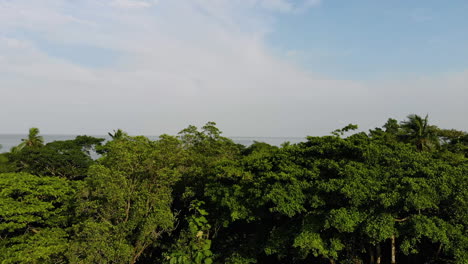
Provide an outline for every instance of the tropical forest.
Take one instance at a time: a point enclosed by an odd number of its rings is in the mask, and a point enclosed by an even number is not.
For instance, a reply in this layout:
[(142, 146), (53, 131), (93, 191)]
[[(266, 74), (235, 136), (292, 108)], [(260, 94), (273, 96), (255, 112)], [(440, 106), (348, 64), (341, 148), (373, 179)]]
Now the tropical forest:
[(413, 114), (402, 120), (388, 119), (381, 127), (361, 132), (353, 123), (323, 136), (309, 136), (299, 143), (284, 143), (279, 146), (256, 142), (245, 147), (224, 136), (212, 121), (200, 128), (191, 125), (174, 135), (163, 134), (155, 141), (143, 136), (132, 136), (119, 129), (109, 133), (109, 139), (82, 135), (70, 140), (45, 142), (38, 128), (32, 128), (20, 144), (0, 155), (0, 263), (88, 263), (247, 264), (323, 264), (468, 263), (468, 132), (441, 128), (431, 123), (428, 117)]

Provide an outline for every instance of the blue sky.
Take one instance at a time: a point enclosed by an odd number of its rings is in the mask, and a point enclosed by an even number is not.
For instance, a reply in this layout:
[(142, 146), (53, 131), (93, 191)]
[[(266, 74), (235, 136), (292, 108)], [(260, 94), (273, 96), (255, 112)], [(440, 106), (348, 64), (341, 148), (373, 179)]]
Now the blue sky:
[[(426, 1), (381, 1), (365, 0), (347, 1), (327, 0), (308, 8), (293, 12), (288, 12), (266, 9), (259, 12), (267, 17), (271, 27), (265, 38), (265, 42), (277, 55), (292, 60), (306, 69), (332, 77), (343, 79), (373, 79), (390, 75), (425, 74), (464, 70), (468, 63), (468, 2), (460, 0), (447, 2), (438, 0)], [(119, 54), (110, 48), (95, 47), (89, 44), (85, 45), (70, 44), (63, 45), (49, 41), (41, 36), (40, 32), (30, 31), (11, 31), (10, 36), (33, 40), (40, 49), (49, 55), (68, 60), (74, 63), (92, 67), (109, 66), (115, 62)], [(165, 3), (160, 3), (145, 13), (151, 16), (164, 16), (160, 8)], [(290, 1), (291, 5), (301, 5), (302, 1)], [(73, 14), (74, 10), (70, 8), (63, 11)], [(251, 26), (248, 21), (243, 27)], [(235, 9), (231, 12), (241, 12)]]
[(40, 127), (44, 133), (79, 134), (104, 134), (119, 127), (133, 134), (157, 135), (163, 133), (175, 133), (190, 124), (201, 125), (208, 121), (216, 121), (225, 134), (233, 136), (291, 136), (322, 135), (351, 123), (358, 123), (363, 130), (380, 126), (390, 117), (402, 119), (409, 114), (429, 114), (433, 124), (467, 130), (468, 124), (465, 120), (468, 108), (465, 103), (468, 93), (468, 2), (459, 0), (446, 1), (296, 0), (60, 0), (44, 0), (39, 3), (26, 0), (0, 0), (0, 118), (3, 122), (0, 133), (22, 133), (32, 126)]
[(300, 14), (285, 14), (277, 17), (275, 30), (268, 37), (269, 44), (280, 53), (290, 50), (292, 54), (298, 54), (297, 62), (313, 71), (340, 78), (361, 79), (369, 79), (384, 77), (388, 75), (429, 74), (436, 74), (441, 72), (460, 71), (468, 67), (468, 1), (457, 0), (451, 1), (430, 0), (426, 1), (404, 1), (400, 0), (384, 1), (363, 0), (349, 1), (326, 0), (317, 8), (310, 9)]

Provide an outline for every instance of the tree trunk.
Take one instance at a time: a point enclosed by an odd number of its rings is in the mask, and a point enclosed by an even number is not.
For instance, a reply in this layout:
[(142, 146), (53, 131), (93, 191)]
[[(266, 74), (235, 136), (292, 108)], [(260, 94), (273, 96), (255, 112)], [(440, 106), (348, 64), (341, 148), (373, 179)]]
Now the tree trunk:
[(391, 264), (396, 264), (396, 241), (395, 234), (393, 234), (391, 238)]
[(335, 264), (335, 260), (331, 259), (329, 259), (330, 263), (331, 264)]
[(380, 244), (381, 243), (377, 244), (376, 249), (376, 264), (381, 264), (381, 248)]
[(375, 260), (374, 251), (371, 245), (369, 248), (369, 264), (375, 264)]
[(440, 243), (438, 248), (435, 254), (435, 255), (434, 259), (436, 260), (438, 259), (440, 254), (442, 250), (443, 245), (444, 244)]
[(354, 264), (362, 264), (362, 262), (360, 258), (356, 256), (355, 256), (353, 260), (354, 262)]

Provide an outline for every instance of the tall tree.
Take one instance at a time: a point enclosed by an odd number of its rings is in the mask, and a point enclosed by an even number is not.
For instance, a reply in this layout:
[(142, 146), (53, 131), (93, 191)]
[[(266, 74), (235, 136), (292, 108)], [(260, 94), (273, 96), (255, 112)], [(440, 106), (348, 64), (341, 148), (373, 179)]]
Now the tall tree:
[(113, 140), (108, 142), (105, 147), (106, 151), (100, 159), (98, 164), (90, 167), (82, 189), (78, 194), (77, 216), (81, 222), (73, 227), (74, 232), (69, 254), (70, 262), (75, 263), (135, 263), (149, 248), (153, 247), (163, 234), (171, 230), (174, 224), (174, 216), (171, 210), (172, 196), (172, 186), (178, 177), (177, 162), (177, 156), (181, 150), (177, 139), (167, 136), (162, 136), (160, 141), (153, 142), (144, 137), (131, 137), (127, 136), (119, 140)]
[(129, 135), (127, 134), (122, 130), (120, 129), (116, 129), (118, 130), (114, 130), (114, 133), (110, 133), (109, 131), (108, 135), (114, 140), (123, 139), (125, 137)]
[(12, 148), (11, 151), (13, 152), (17, 152), (21, 151), (24, 147), (28, 147), (35, 148), (40, 147), (44, 145), (44, 138), (41, 136), (39, 136), (40, 130), (34, 127), (29, 129), (29, 133), (27, 138), (23, 139), (21, 143), (17, 146)]
[(40, 131), (38, 128), (32, 127), (34, 128), (30, 128), (29, 131), (28, 138), (26, 139), (22, 139), (23, 142), (25, 146), (32, 147), (39, 147), (44, 145), (44, 140), (42, 136), (39, 136)]
[(401, 122), (401, 138), (406, 142), (414, 144), (419, 151), (427, 151), (432, 150), (439, 146), (439, 140), (437, 136), (438, 127), (429, 124), (428, 117), (426, 114), (425, 119), (418, 115), (412, 114), (407, 116), (407, 120)]

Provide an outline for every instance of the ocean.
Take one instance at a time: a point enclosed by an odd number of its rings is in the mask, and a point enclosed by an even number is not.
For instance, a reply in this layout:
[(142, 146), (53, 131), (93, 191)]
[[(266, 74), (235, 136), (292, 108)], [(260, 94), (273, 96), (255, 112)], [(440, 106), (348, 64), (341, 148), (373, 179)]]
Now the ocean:
[[(298, 143), (306, 140), (305, 138), (297, 137), (229, 137), (235, 142), (247, 146), (251, 145), (254, 141), (267, 143), (271, 145), (280, 146), (283, 142)], [(0, 134), (0, 144), (3, 148), (0, 148), (0, 153), (7, 152), (13, 147), (21, 143), (21, 139), (28, 137), (24, 134)], [(74, 139), (77, 135), (42, 135), (46, 143), (59, 140), (67, 140)], [(109, 135), (92, 135), (92, 136), (100, 138), (110, 139)], [(149, 139), (154, 140), (158, 139), (158, 136), (147, 136)]]

